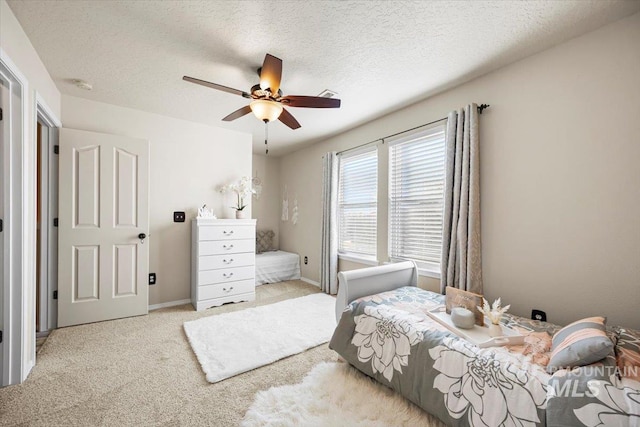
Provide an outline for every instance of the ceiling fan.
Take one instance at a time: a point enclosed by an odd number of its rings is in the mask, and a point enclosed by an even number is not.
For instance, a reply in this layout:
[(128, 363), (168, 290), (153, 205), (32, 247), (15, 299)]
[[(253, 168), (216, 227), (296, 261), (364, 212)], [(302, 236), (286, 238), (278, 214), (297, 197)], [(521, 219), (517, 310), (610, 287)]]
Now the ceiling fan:
[(283, 107), (324, 108), (340, 108), (340, 99), (320, 97), (291, 95), (283, 96), (280, 86), (282, 71), (282, 60), (270, 54), (266, 54), (262, 67), (257, 70), (260, 78), (260, 83), (253, 86), (249, 92), (236, 89), (187, 76), (183, 76), (183, 80), (247, 98), (252, 100), (250, 104), (233, 112), (222, 119), (224, 121), (232, 121), (252, 112), (258, 118), (266, 123), (273, 121), (277, 119), (293, 130), (301, 127), (300, 123)]

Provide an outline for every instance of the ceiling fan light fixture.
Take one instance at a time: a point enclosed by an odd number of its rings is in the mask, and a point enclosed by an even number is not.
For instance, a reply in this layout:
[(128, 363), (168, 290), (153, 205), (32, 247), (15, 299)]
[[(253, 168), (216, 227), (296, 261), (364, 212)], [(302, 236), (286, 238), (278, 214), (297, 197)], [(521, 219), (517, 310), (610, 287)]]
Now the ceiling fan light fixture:
[(279, 103), (272, 101), (262, 99), (258, 99), (251, 102), (250, 107), (255, 116), (262, 121), (270, 122), (278, 119), (283, 110), (283, 106)]

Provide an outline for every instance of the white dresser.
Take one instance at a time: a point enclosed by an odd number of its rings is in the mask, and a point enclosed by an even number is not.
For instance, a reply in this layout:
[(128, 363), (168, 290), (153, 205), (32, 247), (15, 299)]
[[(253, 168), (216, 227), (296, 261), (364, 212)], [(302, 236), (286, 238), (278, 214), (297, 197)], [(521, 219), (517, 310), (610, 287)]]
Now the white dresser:
[(231, 302), (250, 301), (255, 299), (255, 234), (256, 220), (216, 219), (201, 218), (192, 220), (192, 255), (191, 296), (192, 304), (197, 311)]

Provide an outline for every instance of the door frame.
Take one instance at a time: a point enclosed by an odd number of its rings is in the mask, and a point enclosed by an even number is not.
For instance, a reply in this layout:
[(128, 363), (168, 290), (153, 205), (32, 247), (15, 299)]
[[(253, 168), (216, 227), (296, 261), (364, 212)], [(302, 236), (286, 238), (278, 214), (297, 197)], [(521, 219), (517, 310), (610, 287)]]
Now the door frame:
[(3, 290), (3, 327), (2, 362), (0, 377), (2, 386), (19, 383), (23, 381), (31, 370), (34, 360), (30, 356), (30, 332), (25, 330), (25, 324), (29, 323), (26, 317), (33, 302), (29, 301), (28, 294), (25, 284), (30, 273), (29, 252), (29, 221), (24, 220), (29, 211), (30, 184), (28, 157), (28, 139), (29, 131), (27, 122), (28, 112), (28, 81), (6, 54), (0, 47), (0, 72), (9, 83), (11, 92), (15, 90), (20, 106), (11, 99), (5, 120), (10, 120), (10, 140), (5, 142), (4, 153), (3, 184), (4, 210), (3, 215), (4, 225), (2, 242), (4, 250), (2, 286)]
[(57, 217), (58, 207), (58, 157), (54, 150), (58, 142), (58, 133), (61, 123), (40, 95), (36, 92), (35, 100), (36, 106), (34, 110), (34, 135), (37, 130), (38, 123), (42, 124), (42, 143), (40, 148), (41, 160), (41, 192), (39, 201), (41, 208), (41, 223), (46, 225), (40, 229), (41, 243), (36, 250), (40, 251), (40, 291), (38, 296), (40, 300), (40, 327), (38, 332), (45, 332), (57, 328), (57, 302), (54, 298), (54, 292), (57, 288), (58, 233), (53, 221)]

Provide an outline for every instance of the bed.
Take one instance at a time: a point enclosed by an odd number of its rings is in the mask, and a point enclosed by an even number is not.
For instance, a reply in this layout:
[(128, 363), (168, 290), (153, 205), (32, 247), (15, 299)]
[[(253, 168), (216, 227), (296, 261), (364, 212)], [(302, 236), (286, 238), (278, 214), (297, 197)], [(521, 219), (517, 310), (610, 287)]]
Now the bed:
[(457, 426), (640, 426), (640, 379), (621, 375), (618, 356), (626, 351), (619, 345), (631, 345), (633, 357), (640, 356), (640, 332), (613, 327), (609, 332), (617, 343), (611, 354), (594, 364), (569, 370), (561, 369), (551, 374), (545, 369), (548, 358), (551, 338), (561, 327), (506, 314), (507, 326), (528, 332), (525, 345), (505, 347), (480, 348), (459, 337), (425, 313), (444, 304), (444, 296), (417, 288), (417, 267), (411, 261), (339, 273), (339, 290), (336, 303), (338, 324), (329, 346), (357, 369), (401, 394), (448, 425)]
[(283, 281), (300, 279), (300, 262), (298, 254), (278, 250), (276, 251), (269, 251), (256, 254), (256, 285), (260, 285), (270, 283), (274, 283)]

